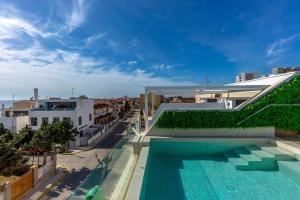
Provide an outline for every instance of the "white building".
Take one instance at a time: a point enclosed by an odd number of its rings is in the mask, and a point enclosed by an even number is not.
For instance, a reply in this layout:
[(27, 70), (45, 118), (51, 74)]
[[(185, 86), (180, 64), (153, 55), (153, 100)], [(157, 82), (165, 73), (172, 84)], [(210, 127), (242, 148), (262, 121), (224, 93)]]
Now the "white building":
[(30, 100), (25, 100), (21, 101), (18, 101), (13, 103), (13, 105), (9, 108), (5, 108), (3, 103), (2, 106), (2, 110), (0, 119), (0, 123), (3, 123), (4, 127), (9, 130), (13, 132), (18, 132), (27, 125), (29, 125), (29, 121), (28, 114), (29, 112), (33, 107), (34, 102)]
[(40, 128), (43, 121), (48, 122), (46, 123), (51, 123), (63, 120), (65, 117), (73, 121), (74, 125), (80, 133), (81, 136), (90, 126), (94, 125), (94, 99), (51, 99), (49, 100), (38, 100), (34, 108), (29, 111), (29, 123), (31, 127), (35, 130)]

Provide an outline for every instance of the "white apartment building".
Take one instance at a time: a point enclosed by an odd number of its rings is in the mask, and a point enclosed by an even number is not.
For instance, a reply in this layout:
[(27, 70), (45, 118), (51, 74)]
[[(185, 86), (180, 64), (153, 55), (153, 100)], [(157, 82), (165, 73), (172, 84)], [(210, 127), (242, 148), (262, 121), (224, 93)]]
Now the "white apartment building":
[(49, 100), (38, 100), (34, 108), (29, 111), (29, 123), (33, 130), (38, 130), (41, 126), (43, 121), (50, 123), (57, 122), (67, 118), (73, 121), (74, 125), (79, 132), (81, 136), (90, 126), (94, 125), (94, 99), (51, 99)]

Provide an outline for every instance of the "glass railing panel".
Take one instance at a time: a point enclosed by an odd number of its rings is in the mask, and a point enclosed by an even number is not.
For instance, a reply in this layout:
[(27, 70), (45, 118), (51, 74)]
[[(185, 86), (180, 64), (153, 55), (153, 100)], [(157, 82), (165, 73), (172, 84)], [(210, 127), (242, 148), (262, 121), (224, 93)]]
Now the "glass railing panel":
[[(86, 178), (76, 189), (73, 193), (68, 199), (70, 200), (89, 199), (93, 198), (90, 196), (97, 197), (96, 199), (103, 199), (113, 189), (113, 185), (116, 183), (120, 176), (118, 173), (118, 176), (114, 176), (114, 172), (113, 167), (114, 168), (117, 162), (125, 163), (128, 158), (130, 157), (130, 153), (126, 147), (132, 140), (133, 136), (125, 136), (116, 144), (112, 150), (110, 150), (97, 166)], [(122, 159), (119, 158), (122, 156)], [(104, 188), (101, 187), (104, 186)]]

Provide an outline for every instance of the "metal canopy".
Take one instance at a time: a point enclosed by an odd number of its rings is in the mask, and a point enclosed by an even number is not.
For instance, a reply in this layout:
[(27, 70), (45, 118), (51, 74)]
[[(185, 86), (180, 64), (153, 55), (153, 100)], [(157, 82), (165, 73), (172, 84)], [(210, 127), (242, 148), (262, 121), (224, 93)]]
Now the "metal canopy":
[(154, 86), (146, 87), (145, 90), (146, 93), (151, 92), (158, 94), (168, 94), (185, 93), (189, 92), (206, 93), (213, 93), (228, 92), (249, 91), (260, 90), (264, 89), (269, 86), (263, 85), (241, 85), (237, 86), (219, 85), (201, 85), (199, 86)]

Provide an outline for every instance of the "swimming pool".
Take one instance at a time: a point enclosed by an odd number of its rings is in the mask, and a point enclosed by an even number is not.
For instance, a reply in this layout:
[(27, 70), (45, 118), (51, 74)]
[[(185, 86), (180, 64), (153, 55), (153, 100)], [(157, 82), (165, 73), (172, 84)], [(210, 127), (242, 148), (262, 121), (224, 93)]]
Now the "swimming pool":
[(225, 140), (191, 141), (185, 141), (151, 140), (150, 147), (140, 197), (141, 200), (182, 199), (255, 199), (300, 199), (300, 189), (298, 171), (300, 174), (300, 165), (294, 154), (263, 141), (262, 142)]

